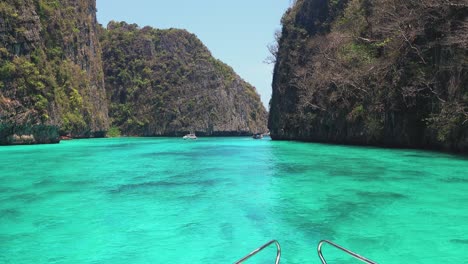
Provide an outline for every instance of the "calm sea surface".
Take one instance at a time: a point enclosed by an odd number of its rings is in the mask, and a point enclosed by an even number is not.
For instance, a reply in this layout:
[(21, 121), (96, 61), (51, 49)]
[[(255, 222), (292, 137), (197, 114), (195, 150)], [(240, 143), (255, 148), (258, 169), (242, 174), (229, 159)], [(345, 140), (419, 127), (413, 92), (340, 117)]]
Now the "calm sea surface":
[[(445, 154), (411, 150), (394, 150), (259, 140), (247, 138), (202, 138), (196, 141), (164, 138), (123, 138), (65, 141), (56, 145), (0, 147), (0, 263), (24, 264), (51, 263), (110, 263), (114, 264), (167, 263), (231, 263), (271, 239), (278, 239), (282, 246), (282, 263), (320, 263), (316, 251), (317, 242), (322, 239), (330, 239), (380, 263), (459, 263), (468, 264), (468, 159)], [(325, 246), (324, 253), (331, 263), (355, 263), (332, 248)], [(273, 263), (276, 251), (272, 247), (248, 263)]]

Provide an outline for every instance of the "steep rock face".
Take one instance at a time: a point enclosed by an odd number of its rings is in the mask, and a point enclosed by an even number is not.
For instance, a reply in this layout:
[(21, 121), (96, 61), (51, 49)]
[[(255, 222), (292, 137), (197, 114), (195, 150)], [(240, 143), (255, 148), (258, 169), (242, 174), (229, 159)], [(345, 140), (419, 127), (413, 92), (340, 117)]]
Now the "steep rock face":
[(399, 147), (433, 148), (464, 152), (468, 152), (468, 5), (465, 0), (438, 1), (434, 0), (417, 1), (363, 0), (298, 0), (282, 18), (283, 28), (275, 67), (269, 125), (272, 138), (352, 144), (366, 144)]
[[(22, 134), (21, 128), (35, 126), (50, 125), (50, 128), (59, 127), (62, 134), (70, 134), (76, 137), (86, 137), (100, 135), (108, 129), (108, 115), (100, 49), (97, 35), (96, 6), (95, 0), (63, 1), (28, 0), (3, 0), (0, 4), (0, 123), (12, 125), (18, 129), (13, 132)], [(56, 135), (56, 129), (50, 129), (52, 134)]]
[(121, 22), (111, 22), (102, 34), (103, 55), (106, 86), (110, 103), (110, 116), (114, 125), (127, 135), (153, 136), (158, 135), (179, 135), (192, 131), (202, 135), (244, 135), (259, 132), (267, 132), (266, 124), (267, 114), (254, 87), (242, 80), (230, 67), (218, 60), (213, 58), (208, 50), (196, 36), (185, 31), (176, 29), (160, 30), (147, 27), (141, 29), (135, 24), (131, 25)]

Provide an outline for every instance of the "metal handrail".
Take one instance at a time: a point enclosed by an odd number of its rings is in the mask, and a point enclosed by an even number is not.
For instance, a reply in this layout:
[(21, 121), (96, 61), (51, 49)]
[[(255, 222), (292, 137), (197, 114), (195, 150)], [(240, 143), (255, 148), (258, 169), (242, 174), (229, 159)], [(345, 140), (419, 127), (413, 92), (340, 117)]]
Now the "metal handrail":
[(349, 250), (330, 241), (326, 240), (323, 240), (319, 242), (318, 247), (318, 253), (319, 257), (321, 260), (322, 264), (327, 264), (327, 263), (323, 256), (321, 249), (323, 244), (326, 243), (335, 247), (347, 253), (357, 259), (363, 262), (370, 264), (377, 264), (377, 263), (364, 257), (357, 254)]
[(275, 243), (277, 248), (277, 254), (275, 262), (275, 264), (279, 264), (280, 262), (281, 252), (281, 248), (279, 242), (275, 240), (272, 240), (267, 243), (253, 251), (249, 254), (238, 261), (234, 263), (237, 264), (239, 264), (244, 262), (246, 260), (257, 254), (259, 252), (274, 243)]

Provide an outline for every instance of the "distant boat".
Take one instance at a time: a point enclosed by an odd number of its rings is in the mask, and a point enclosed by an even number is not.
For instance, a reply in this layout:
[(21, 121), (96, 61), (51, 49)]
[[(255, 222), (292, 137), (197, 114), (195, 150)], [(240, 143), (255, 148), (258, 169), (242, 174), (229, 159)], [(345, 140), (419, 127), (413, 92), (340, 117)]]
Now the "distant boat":
[(254, 139), (262, 139), (263, 138), (263, 134), (259, 133), (255, 134), (253, 136)]
[(197, 138), (195, 134), (196, 133), (190, 133), (186, 135), (182, 138), (185, 140), (189, 139), (196, 140)]

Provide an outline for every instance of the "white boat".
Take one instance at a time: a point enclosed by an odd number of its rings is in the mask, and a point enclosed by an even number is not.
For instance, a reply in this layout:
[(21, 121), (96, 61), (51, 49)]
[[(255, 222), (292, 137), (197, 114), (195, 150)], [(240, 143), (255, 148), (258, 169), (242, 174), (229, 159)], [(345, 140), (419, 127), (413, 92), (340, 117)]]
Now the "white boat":
[(263, 134), (259, 133), (255, 134), (252, 136), (254, 139), (262, 139), (263, 138)]
[(185, 140), (190, 139), (194, 140), (194, 139), (196, 140), (197, 138), (195, 134), (194, 133), (190, 133), (186, 135), (182, 138)]

